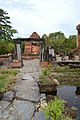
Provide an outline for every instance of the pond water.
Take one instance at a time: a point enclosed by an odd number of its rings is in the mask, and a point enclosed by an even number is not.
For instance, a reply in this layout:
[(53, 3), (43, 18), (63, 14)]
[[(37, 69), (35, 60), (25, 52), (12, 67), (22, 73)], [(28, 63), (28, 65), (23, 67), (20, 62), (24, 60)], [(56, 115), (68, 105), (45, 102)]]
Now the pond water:
[(77, 110), (73, 110), (76, 112), (77, 120), (80, 120), (80, 87), (71, 86), (67, 85), (69, 86), (61, 86), (57, 88), (57, 96), (60, 97), (68, 102), (68, 107), (70, 108), (74, 106), (76, 109)]

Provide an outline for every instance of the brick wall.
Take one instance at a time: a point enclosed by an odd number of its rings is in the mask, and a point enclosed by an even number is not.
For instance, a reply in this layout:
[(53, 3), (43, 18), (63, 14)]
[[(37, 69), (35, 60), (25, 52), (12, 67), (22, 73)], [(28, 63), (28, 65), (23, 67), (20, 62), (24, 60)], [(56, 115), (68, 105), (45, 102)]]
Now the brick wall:
[(39, 59), (40, 57), (39, 58), (40, 50), (40, 43), (38, 42), (27, 42), (25, 43), (25, 47), (24, 54), (22, 56), (23, 59), (29, 59), (27, 60), (32, 59)]
[(12, 68), (21, 68), (23, 66), (23, 62), (18, 61), (20, 60), (15, 59), (15, 61), (14, 59), (12, 63), (8, 63), (8, 65)]

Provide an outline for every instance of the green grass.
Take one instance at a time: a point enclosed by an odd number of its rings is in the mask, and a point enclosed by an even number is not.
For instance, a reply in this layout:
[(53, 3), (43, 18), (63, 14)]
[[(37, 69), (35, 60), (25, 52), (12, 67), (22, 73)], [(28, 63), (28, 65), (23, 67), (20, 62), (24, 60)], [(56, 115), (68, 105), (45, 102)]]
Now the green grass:
[(6, 76), (4, 75), (5, 76), (0, 76), (0, 92), (4, 91), (5, 89), (4, 85), (6, 80)]
[(0, 72), (0, 92), (3, 92), (10, 89), (13, 89), (14, 84), (16, 79), (16, 75), (19, 73), (15, 70), (5, 70), (1, 69)]
[(73, 69), (71, 69), (67, 66), (63, 67), (57, 66), (59, 67), (56, 66), (54, 67), (43, 69), (42, 73), (40, 74), (40, 78), (42, 83), (47, 84), (49, 83), (50, 85), (52, 83), (54, 79), (57, 79), (61, 85), (80, 85), (80, 69), (79, 68)]

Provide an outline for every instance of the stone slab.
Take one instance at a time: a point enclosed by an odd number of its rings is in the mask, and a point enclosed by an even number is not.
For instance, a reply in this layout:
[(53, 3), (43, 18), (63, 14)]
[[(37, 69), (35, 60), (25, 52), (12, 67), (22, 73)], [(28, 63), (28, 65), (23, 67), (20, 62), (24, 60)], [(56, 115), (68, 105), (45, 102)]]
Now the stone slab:
[(27, 80), (23, 80), (19, 82), (15, 85), (15, 91), (19, 92), (22, 91), (20, 92), (27, 90), (28, 88), (32, 89), (33, 88), (39, 89), (38, 86), (37, 81), (36, 83), (33, 79), (33, 81)]
[(7, 108), (10, 103), (11, 102), (4, 101), (0, 101), (0, 111), (1, 111)]
[(17, 110), (17, 111), (20, 115), (22, 118), (22, 120), (31, 120), (32, 117), (34, 113), (35, 109), (35, 105), (33, 103), (26, 101), (21, 101), (19, 100), (14, 102), (14, 106)]
[(27, 74), (25, 74), (24, 73), (23, 80), (34, 80), (33, 77)]
[(40, 112), (36, 112), (33, 120), (51, 120), (49, 119), (45, 119), (44, 114), (42, 111)]
[(24, 99), (36, 102), (38, 102), (40, 98), (39, 97), (39, 88), (35, 89), (36, 88), (31, 89), (27, 89), (21, 92), (22, 91), (16, 92), (16, 96), (21, 98)]

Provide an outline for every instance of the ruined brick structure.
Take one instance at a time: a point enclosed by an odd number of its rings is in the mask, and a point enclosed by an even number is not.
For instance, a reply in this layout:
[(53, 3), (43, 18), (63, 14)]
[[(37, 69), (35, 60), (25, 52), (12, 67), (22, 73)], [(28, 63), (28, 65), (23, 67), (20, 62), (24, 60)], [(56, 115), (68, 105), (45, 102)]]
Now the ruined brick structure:
[[(16, 68), (14, 67), (19, 67), (19, 68), (23, 66), (23, 62), (22, 58), (25, 59), (40, 59), (41, 62), (44, 61), (44, 49), (45, 39), (41, 38), (40, 37), (35, 31), (30, 37), (31, 38), (18, 38), (14, 39), (15, 46), (15, 50), (14, 55), (11, 53), (10, 52), (9, 56), (0, 56), (0, 65), (1, 65), (5, 62), (8, 66), (9, 67)], [(25, 41), (25, 48), (24, 53), (22, 56), (21, 42), (24, 41)]]
[(77, 47), (80, 47), (80, 24), (76, 26), (76, 28), (78, 31), (77, 43)]
[(76, 26), (76, 30), (78, 31), (77, 38), (77, 47), (76, 48), (69, 51), (69, 55), (70, 53), (73, 57), (77, 55), (78, 56), (80, 57), (80, 24)]
[[(39, 59), (40, 49), (40, 42), (39, 41), (35, 41), (36, 39), (40, 39), (40, 37), (36, 32), (32, 32), (34, 33), (30, 36), (30, 39), (33, 39), (30, 41), (26, 41), (25, 44), (24, 54), (22, 56), (23, 59)], [(34, 42), (33, 40), (34, 38)]]

